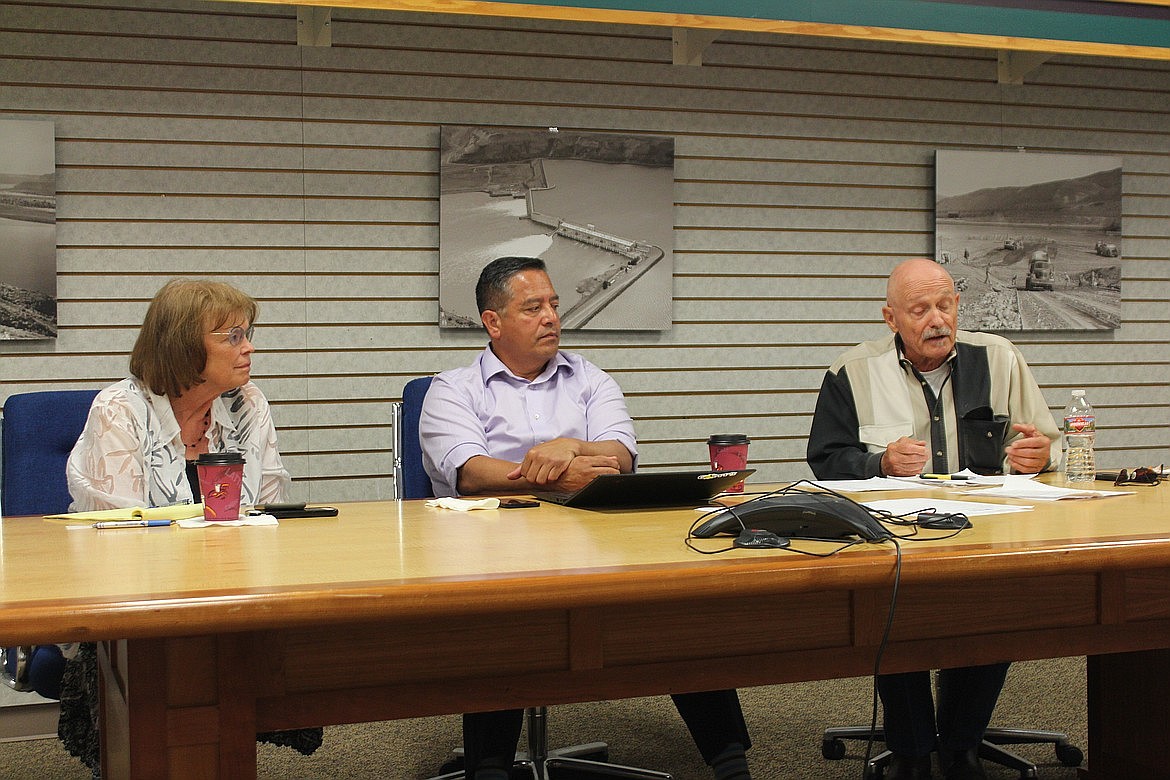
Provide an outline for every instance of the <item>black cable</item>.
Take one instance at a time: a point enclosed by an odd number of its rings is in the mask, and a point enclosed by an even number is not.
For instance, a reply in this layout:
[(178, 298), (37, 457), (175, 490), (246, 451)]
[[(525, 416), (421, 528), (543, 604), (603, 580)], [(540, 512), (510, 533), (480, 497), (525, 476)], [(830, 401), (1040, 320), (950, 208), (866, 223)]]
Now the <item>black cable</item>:
[[(893, 534), (896, 538), (908, 541), (920, 542), (946, 540), (954, 537), (970, 527), (969, 518), (965, 514), (958, 512), (938, 512), (934, 507), (929, 507), (900, 515), (893, 515), (881, 521), (889, 525), (914, 529), (911, 533), (903, 535)], [(949, 532), (937, 535), (923, 536), (918, 535), (919, 530), (929, 530), (933, 531), (948, 530)], [(945, 526), (939, 526), (931, 527), (929, 522), (949, 521), (955, 523), (955, 527), (949, 529)], [(932, 516), (924, 518), (924, 514)]]
[[(951, 538), (965, 529), (959, 528), (948, 534), (928, 537), (916, 537), (922, 525), (918, 515), (929, 511), (915, 512), (913, 518), (867, 507), (842, 494), (815, 484), (809, 480), (801, 480), (778, 490), (760, 494), (755, 498), (737, 505), (724, 505), (703, 514), (693, 522), (684, 543), (691, 549), (702, 554), (717, 554), (737, 549), (733, 546), (713, 551), (699, 549), (692, 543), (694, 529), (715, 512), (730, 511), (743, 529), (748, 528), (736, 510), (761, 498), (774, 495), (782, 495), (788, 492), (812, 492), (804, 490), (792, 490), (805, 483), (812, 485), (822, 492), (830, 493), (860, 506), (876, 519), (884, 524), (912, 528), (911, 533), (902, 535), (890, 531), (888, 539), (895, 549), (895, 569), (887, 617), (874, 659), (869, 736), (862, 766), (863, 778), (867, 777), (867, 769), (872, 756), (878, 717), (879, 697), (877, 684), (881, 663), (890, 639), (898, 598), (902, 564), (902, 553), (900, 541), (931, 541)], [(844, 543), (832, 551), (821, 553), (790, 547), (766, 549), (781, 549), (791, 552), (818, 557), (830, 557), (850, 547), (865, 543), (865, 539), (857, 538)], [(958, 513), (948, 513), (940, 517), (966, 517)]]
[[(742, 529), (748, 528), (736, 510), (762, 498), (792, 492), (813, 492), (799, 488), (803, 483), (851, 502), (861, 507), (890, 530), (889, 540), (895, 548), (895, 569), (887, 617), (874, 659), (871, 701), (871, 719), (862, 770), (863, 778), (867, 778), (868, 765), (872, 757), (878, 718), (879, 698), (877, 682), (883, 657), (891, 636), (898, 598), (902, 564), (901, 541), (938, 541), (952, 538), (966, 529), (961, 526), (942, 535), (919, 536), (919, 532), (924, 529), (922, 515), (936, 515), (935, 520), (963, 520), (960, 525), (969, 527), (966, 515), (957, 512), (939, 513), (932, 507), (898, 515), (882, 510), (875, 510), (860, 504), (849, 497), (808, 480), (801, 480), (778, 490), (757, 494), (757, 497), (737, 505), (724, 505), (703, 514), (693, 522), (684, 542), (689, 548), (703, 554), (717, 554), (736, 549), (734, 545), (714, 551), (700, 549), (693, 544), (693, 531), (703, 521), (716, 512), (729, 511), (739, 522)], [(865, 543), (863, 539), (857, 538), (844, 543), (832, 551), (820, 553), (791, 547), (766, 549), (780, 549), (815, 557), (830, 557), (850, 547)], [(911, 529), (909, 533), (897, 534), (889, 526)]]
[(887, 619), (874, 661), (873, 672), (870, 727), (864, 760), (862, 766), (863, 778), (867, 777), (866, 770), (871, 759), (877, 724), (878, 698), (877, 678), (880, 673), (880, 664), (888, 643), (892, 628), (898, 595), (902, 562), (902, 554), (898, 537), (894, 536), (890, 539), (896, 550), (896, 563), (893, 583)]
[[(786, 547), (777, 547), (757, 548), (764, 550), (779, 550), (814, 557), (831, 557), (848, 548), (867, 543), (863, 539), (849, 539), (841, 542), (838, 547), (826, 552), (819, 552), (801, 549), (790, 546)], [(693, 540), (698, 537), (689, 536), (684, 539), (684, 544), (690, 549), (701, 554), (708, 555), (720, 554), (737, 549), (746, 549), (733, 546), (713, 550), (704, 550), (694, 545)]]

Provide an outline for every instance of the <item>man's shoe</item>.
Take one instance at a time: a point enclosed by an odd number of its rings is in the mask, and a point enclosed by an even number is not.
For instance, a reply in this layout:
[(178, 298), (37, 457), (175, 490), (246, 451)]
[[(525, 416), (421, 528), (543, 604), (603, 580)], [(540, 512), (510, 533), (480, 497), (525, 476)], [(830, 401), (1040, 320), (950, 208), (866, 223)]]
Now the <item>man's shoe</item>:
[(948, 780), (987, 780), (987, 776), (980, 760), (976, 749), (962, 751), (954, 751), (943, 756), (944, 777)]
[(884, 775), (885, 780), (932, 780), (931, 759), (929, 755), (920, 757), (907, 756), (894, 753)]

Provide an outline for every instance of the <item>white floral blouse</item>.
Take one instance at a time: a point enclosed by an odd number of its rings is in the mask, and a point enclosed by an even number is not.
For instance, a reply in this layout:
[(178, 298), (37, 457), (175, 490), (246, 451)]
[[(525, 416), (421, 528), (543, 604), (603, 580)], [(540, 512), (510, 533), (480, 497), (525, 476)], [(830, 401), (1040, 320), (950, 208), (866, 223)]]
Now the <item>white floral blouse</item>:
[[(84, 429), (69, 458), (67, 466), (68, 487), (72, 497), (71, 512), (142, 506), (163, 506), (192, 500), (193, 496), (187, 476), (180, 428), (167, 397), (154, 394), (138, 378), (130, 377), (102, 390), (95, 398)], [(279, 454), (275, 429), (267, 399), (252, 382), (221, 395), (212, 403), (210, 424), (207, 433), (209, 452), (241, 452), (245, 459), (241, 504), (248, 505), (287, 500), (290, 479)]]

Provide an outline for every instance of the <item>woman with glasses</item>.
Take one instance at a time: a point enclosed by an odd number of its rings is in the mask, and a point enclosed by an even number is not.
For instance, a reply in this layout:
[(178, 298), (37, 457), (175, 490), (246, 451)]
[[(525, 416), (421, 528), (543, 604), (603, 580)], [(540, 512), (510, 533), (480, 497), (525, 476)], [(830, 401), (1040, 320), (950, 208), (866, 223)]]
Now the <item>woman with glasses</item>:
[(103, 390), (95, 398), (84, 429), (68, 460), (67, 473), (73, 511), (168, 505), (202, 500), (194, 465), (200, 453), (237, 451), (245, 456), (242, 505), (286, 501), (290, 480), (278, 451), (276, 433), (266, 398), (250, 380), (253, 350), (251, 338), (258, 309), (255, 299), (229, 285), (217, 282), (178, 279), (167, 283), (152, 299), (130, 358), (130, 377)]
[[(161, 506), (202, 501), (195, 465), (199, 454), (211, 452), (240, 452), (245, 460), (241, 497), (242, 505), (287, 501), (290, 479), (278, 452), (276, 432), (266, 398), (250, 380), (253, 350), (251, 339), (258, 308), (255, 299), (229, 285), (210, 281), (176, 279), (167, 283), (152, 299), (129, 360), (131, 376), (101, 391), (95, 398), (82, 433), (66, 464), (72, 511)], [(98, 678), (94, 643), (56, 646), (64, 652), (64, 671), (60, 683), (61, 710), (58, 733), (65, 747), (100, 777), (100, 760), (97, 727)], [(258, 735), (258, 739), (284, 745), (310, 755), (321, 743), (322, 731), (318, 728)]]

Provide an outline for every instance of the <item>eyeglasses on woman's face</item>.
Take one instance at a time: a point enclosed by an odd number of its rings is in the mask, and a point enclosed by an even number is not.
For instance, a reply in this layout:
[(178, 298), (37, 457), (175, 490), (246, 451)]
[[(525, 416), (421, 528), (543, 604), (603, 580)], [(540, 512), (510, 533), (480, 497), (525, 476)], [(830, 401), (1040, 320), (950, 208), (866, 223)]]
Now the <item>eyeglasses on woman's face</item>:
[(237, 347), (246, 339), (250, 342), (252, 341), (255, 328), (253, 324), (246, 329), (239, 326), (234, 326), (226, 331), (214, 331), (209, 335), (221, 335), (227, 337), (226, 342), (233, 347)]

